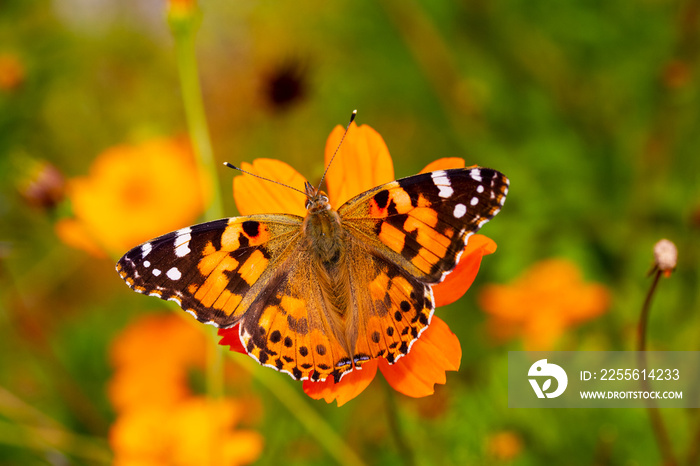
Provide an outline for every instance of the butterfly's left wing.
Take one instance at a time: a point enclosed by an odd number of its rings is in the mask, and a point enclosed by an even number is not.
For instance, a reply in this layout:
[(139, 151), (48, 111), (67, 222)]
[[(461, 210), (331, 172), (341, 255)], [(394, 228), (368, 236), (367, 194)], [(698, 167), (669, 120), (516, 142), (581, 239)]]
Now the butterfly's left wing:
[(433, 284), (440, 282), (456, 265), (469, 237), (476, 232), (500, 211), (508, 192), (509, 180), (501, 173), (492, 169), (476, 167), (435, 171), (408, 177), (379, 186), (357, 196), (339, 208), (338, 212), (345, 228), (374, 249), (377, 254), (398, 265), (424, 283)]
[(199, 321), (223, 328), (231, 327), (240, 321), (250, 305), (269, 284), (277, 267), (286, 261), (298, 241), (302, 218), (296, 216), (279, 214), (227, 218), (197, 225), (166, 234), (132, 249), (119, 260), (116, 267), (120, 275), (131, 288), (137, 292), (177, 302), (182, 308), (196, 317)]

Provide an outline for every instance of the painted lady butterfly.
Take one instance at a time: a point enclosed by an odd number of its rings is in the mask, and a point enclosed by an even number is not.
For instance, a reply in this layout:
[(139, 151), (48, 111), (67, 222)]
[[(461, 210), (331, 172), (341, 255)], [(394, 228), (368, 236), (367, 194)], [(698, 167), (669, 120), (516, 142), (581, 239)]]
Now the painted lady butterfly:
[(290, 374), (295, 379), (325, 380), (329, 376), (338, 382), (343, 375), (371, 359), (382, 357), (392, 364), (410, 351), (411, 346), (429, 325), (435, 307), (431, 286), (441, 281), (456, 265), (468, 238), (500, 211), (508, 190), (509, 180), (497, 170), (476, 167), (420, 174), (378, 186), (351, 199), (335, 211), (324, 193), (306, 182), (306, 217), (285, 214), (265, 214), (222, 219), (174, 231), (132, 249), (118, 261), (116, 269), (129, 286), (139, 293), (174, 301), (200, 321), (225, 329), (240, 324), (240, 339), (249, 354), (262, 364)]

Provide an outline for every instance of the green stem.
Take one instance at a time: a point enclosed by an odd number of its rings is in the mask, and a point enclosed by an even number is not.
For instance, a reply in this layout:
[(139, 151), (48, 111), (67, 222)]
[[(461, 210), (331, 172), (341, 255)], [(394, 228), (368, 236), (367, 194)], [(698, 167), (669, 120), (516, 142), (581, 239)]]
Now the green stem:
[(394, 439), (399, 453), (402, 459), (402, 463), (409, 466), (414, 466), (416, 463), (413, 451), (409, 445), (401, 429), (399, 419), (395, 393), (388, 383), (384, 383), (385, 392), (387, 415), (389, 429)]
[[(202, 199), (206, 200), (211, 196), (211, 201), (205, 213), (205, 219), (212, 220), (223, 217), (221, 194), (202, 96), (196, 56), (195, 37), (201, 21), (201, 13), (193, 7), (188, 11), (175, 13), (171, 11), (169, 22), (174, 39), (184, 107), (191, 140), (195, 154), (201, 179), (209, 181), (210, 185), (202, 182)], [(217, 344), (212, 344), (207, 353), (206, 387), (208, 395), (215, 399), (223, 397), (223, 365), (222, 348)], [(206, 190), (211, 185), (212, 190)]]
[[(205, 218), (211, 220), (223, 217), (223, 212), (219, 182), (208, 127), (201, 91), (196, 57), (195, 36), (200, 23), (200, 15), (198, 11), (192, 11), (192, 14), (184, 16), (170, 17), (170, 23), (174, 38), (184, 107), (190, 135), (201, 174), (206, 174), (210, 179), (213, 195), (209, 206), (205, 213)], [(210, 193), (204, 193), (204, 199), (208, 198)]]
[(291, 384), (285, 375), (261, 367), (248, 357), (242, 357), (237, 354), (233, 359), (243, 368), (247, 371), (286, 407), (302, 425), (339, 464), (347, 466), (361, 466), (365, 464), (357, 455), (353, 449), (335, 431), (321, 415), (312, 408), (305, 395), (301, 395)]
[(111, 464), (112, 456), (106, 443), (102, 439), (76, 434), (69, 431), (63, 426), (34, 407), (28, 404), (4, 388), (0, 386), (0, 416), (11, 420), (11, 423), (0, 419), (0, 444), (10, 445), (21, 448), (43, 451), (52, 450), (57, 450), (68, 455), (87, 460), (92, 464)]
[[(212, 202), (206, 213), (206, 219), (220, 218), (223, 216), (218, 179), (211, 146), (198, 75), (195, 48), (195, 34), (199, 25), (200, 15), (193, 10), (192, 14), (171, 14), (169, 19), (175, 42), (184, 105), (190, 134), (201, 172), (208, 174), (211, 179), (214, 194)], [(267, 369), (259, 370), (259, 366), (248, 358), (235, 358), (238, 363), (252, 374), (255, 379), (269, 390), (319, 442), (339, 464), (350, 466), (362, 466), (364, 463), (333, 429), (290, 384), (283, 376)], [(207, 389), (210, 396), (221, 396), (223, 392), (223, 359), (221, 355), (222, 347), (216, 344), (210, 353), (207, 368)]]

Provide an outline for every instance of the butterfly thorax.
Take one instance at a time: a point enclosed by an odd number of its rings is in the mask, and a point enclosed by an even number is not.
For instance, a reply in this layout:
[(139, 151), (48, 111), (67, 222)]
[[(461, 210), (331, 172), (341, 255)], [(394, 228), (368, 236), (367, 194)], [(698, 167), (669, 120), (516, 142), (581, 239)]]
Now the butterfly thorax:
[(338, 263), (340, 259), (343, 243), (342, 239), (343, 233), (338, 213), (331, 208), (328, 197), (325, 192), (318, 190), (307, 182), (306, 187), (307, 196), (306, 207), (308, 212), (303, 224), (303, 232), (310, 250), (327, 269), (333, 269)]

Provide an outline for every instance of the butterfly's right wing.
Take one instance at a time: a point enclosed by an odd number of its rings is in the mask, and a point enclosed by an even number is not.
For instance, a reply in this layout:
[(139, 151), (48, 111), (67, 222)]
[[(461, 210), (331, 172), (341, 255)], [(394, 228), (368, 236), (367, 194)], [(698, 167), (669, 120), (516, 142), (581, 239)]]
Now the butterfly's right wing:
[(140, 293), (176, 302), (200, 321), (217, 327), (228, 328), (239, 322), (251, 304), (274, 277), (276, 269), (287, 260), (298, 243), (302, 218), (298, 216), (279, 214), (275, 215), (256, 215), (223, 219), (197, 225), (166, 234), (132, 249), (119, 260), (116, 267), (120, 275), (131, 288)]
[(443, 170), (415, 175), (378, 186), (350, 200), (338, 209), (345, 228), (389, 261), (398, 264), (411, 275), (428, 284), (439, 283), (456, 266), (468, 239), (501, 210), (508, 191), (509, 181), (502, 173), (492, 169), (477, 167)]

